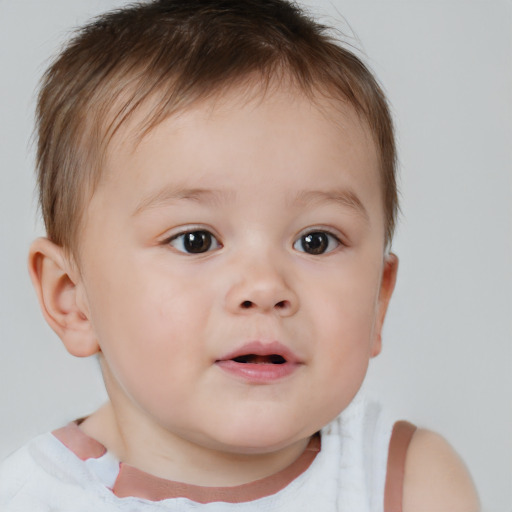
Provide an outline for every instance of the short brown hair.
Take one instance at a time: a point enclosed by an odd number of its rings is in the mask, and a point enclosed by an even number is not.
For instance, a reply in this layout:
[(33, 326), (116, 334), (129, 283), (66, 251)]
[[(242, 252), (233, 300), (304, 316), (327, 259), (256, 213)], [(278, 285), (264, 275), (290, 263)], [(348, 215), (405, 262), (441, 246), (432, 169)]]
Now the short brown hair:
[(84, 208), (98, 181), (108, 143), (121, 124), (149, 99), (157, 99), (144, 125), (145, 132), (176, 111), (255, 76), (265, 87), (275, 80), (286, 77), (305, 92), (322, 92), (352, 105), (371, 130), (380, 156), (386, 242), (391, 242), (398, 208), (395, 171), (396, 159), (392, 121), (384, 94), (372, 74), (360, 59), (336, 40), (329, 29), (312, 19), (294, 3), (283, 0), (157, 0), (135, 4), (104, 14), (79, 30), (44, 75), (37, 105), (37, 161), (40, 204), (48, 236), (53, 241), (74, 253)]

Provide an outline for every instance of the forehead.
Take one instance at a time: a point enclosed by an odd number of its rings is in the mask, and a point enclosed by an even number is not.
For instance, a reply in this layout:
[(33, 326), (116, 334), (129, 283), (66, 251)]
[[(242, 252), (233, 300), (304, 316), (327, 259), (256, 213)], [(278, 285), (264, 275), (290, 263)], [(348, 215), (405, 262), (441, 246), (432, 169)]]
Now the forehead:
[[(242, 136), (247, 132), (253, 137), (261, 126), (265, 124), (265, 132), (274, 131), (279, 136), (276, 140), (276, 145), (286, 144), (290, 130), (295, 135), (301, 135), (303, 144), (307, 145), (314, 130), (321, 128), (326, 145), (331, 144), (337, 145), (341, 140), (350, 141), (354, 152), (361, 148), (371, 157), (378, 156), (374, 136), (367, 123), (349, 102), (343, 99), (330, 97), (322, 91), (304, 92), (291, 83), (268, 84), (252, 80), (244, 84), (221, 90), (205, 99), (201, 99), (170, 113), (162, 121), (154, 122), (156, 111), (160, 111), (160, 104), (163, 100), (159, 97), (151, 98), (117, 129), (106, 150), (109, 163), (107, 170), (120, 158), (134, 158), (157, 138), (169, 138), (172, 130), (177, 138), (187, 126), (193, 128), (198, 136), (213, 129), (221, 139), (225, 135)], [(236, 126), (243, 127), (245, 132), (241, 132), (229, 130)], [(269, 110), (275, 112), (274, 116), (268, 115)], [(249, 129), (252, 123), (255, 130)]]
[(144, 124), (151, 112), (151, 104), (142, 109), (131, 119), (122, 125), (112, 140), (107, 152), (106, 166), (99, 188), (116, 183), (116, 190), (121, 192), (120, 183), (133, 185), (132, 191), (159, 194), (159, 189), (178, 184), (182, 189), (217, 188), (234, 189), (237, 185), (234, 176), (245, 173), (247, 179), (269, 178), (263, 169), (272, 169), (272, 182), (292, 188), (300, 176), (303, 184), (319, 188), (331, 186), (324, 169), (338, 169), (349, 187), (356, 184), (367, 201), (376, 202), (381, 210), (379, 159), (372, 135), (366, 123), (348, 103), (318, 95), (311, 97), (298, 90), (279, 88), (262, 92), (260, 87), (231, 90), (215, 97), (200, 101), (190, 107), (170, 116), (142, 136)]

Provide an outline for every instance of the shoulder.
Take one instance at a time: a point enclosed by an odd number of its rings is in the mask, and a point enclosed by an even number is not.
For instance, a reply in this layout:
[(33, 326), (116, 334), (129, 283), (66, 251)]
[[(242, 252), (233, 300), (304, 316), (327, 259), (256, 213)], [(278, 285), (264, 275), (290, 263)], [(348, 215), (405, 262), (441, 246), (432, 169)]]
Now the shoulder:
[(4, 511), (11, 502), (33, 478), (34, 466), (30, 456), (28, 446), (19, 449), (11, 455), (0, 464), (0, 509)]
[(46, 433), (33, 439), (6, 459), (0, 466), (0, 508), (1, 512), (16, 511), (29, 511), (40, 512), (52, 509), (52, 504), (62, 489), (75, 478), (76, 468), (69, 461), (77, 458), (66, 449), (52, 434)]
[(407, 453), (405, 468), (403, 499), (403, 512), (430, 512), (434, 510), (438, 512), (478, 512), (480, 508), (479, 501), (471, 478), (464, 464), (455, 451), (443, 437), (429, 430), (417, 429), (412, 438)]

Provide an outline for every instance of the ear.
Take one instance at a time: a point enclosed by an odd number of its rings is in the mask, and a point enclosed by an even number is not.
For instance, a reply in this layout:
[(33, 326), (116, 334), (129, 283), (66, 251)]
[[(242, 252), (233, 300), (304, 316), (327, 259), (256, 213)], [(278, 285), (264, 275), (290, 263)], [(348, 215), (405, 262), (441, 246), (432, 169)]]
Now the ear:
[(385, 254), (380, 288), (377, 309), (377, 313), (374, 336), (374, 343), (371, 355), (373, 357), (377, 356), (380, 352), (382, 347), (382, 330), (389, 302), (395, 287), (398, 268), (398, 258), (394, 253)]
[(31, 279), (37, 294), (42, 312), (47, 322), (60, 338), (69, 352), (73, 355), (79, 357), (85, 357), (99, 352), (99, 346), (89, 318), (89, 311), (78, 269), (61, 247), (44, 238), (39, 238), (33, 242), (30, 248), (28, 265)]

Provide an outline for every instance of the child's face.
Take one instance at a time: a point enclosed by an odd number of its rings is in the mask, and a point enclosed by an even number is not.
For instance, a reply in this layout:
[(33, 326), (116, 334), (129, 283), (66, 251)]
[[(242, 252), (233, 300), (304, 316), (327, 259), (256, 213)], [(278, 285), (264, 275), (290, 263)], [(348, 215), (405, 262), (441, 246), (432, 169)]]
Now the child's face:
[(380, 350), (380, 330), (394, 281), (396, 259), (384, 257), (384, 220), (376, 149), (366, 128), (350, 108), (330, 107), (328, 116), (304, 97), (286, 90), (246, 103), (234, 92), (215, 103), (203, 103), (158, 125), (135, 147), (132, 128), (126, 127), (112, 144), (104, 177), (89, 204), (80, 248), (81, 264), (80, 300), (96, 334), (105, 362), (104, 370), (110, 397), (117, 411), (182, 440), (217, 450), (248, 453), (274, 450), (310, 436), (342, 411), (350, 402), (361, 385), (370, 358)]

